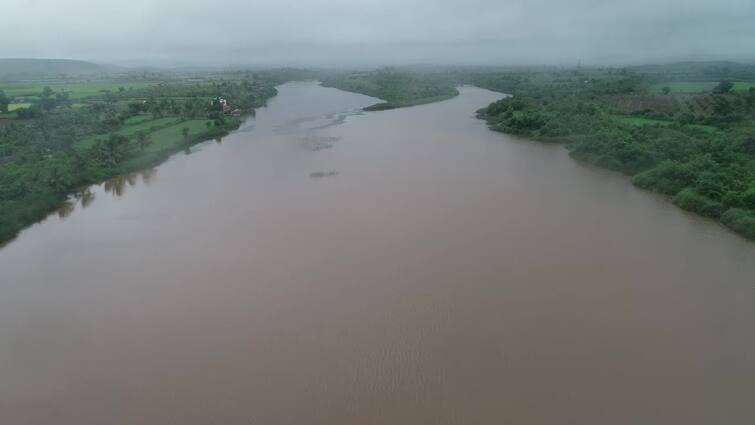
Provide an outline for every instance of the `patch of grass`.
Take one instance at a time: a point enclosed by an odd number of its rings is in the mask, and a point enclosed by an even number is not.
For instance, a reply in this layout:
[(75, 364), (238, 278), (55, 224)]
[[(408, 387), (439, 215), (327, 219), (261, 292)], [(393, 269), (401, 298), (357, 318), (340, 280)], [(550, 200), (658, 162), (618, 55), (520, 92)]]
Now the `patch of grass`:
[(70, 83), (56, 81), (58, 82), (39, 82), (29, 83), (25, 82), (13, 83), (3, 83), (0, 87), (9, 97), (26, 96), (38, 96), (47, 85), (56, 92), (67, 92), (70, 99), (79, 99), (102, 96), (107, 92), (112, 92), (117, 93), (121, 86), (126, 90), (135, 90), (156, 85), (159, 82), (151, 81), (125, 82), (111, 81), (99, 81)]
[(12, 103), (8, 105), (8, 111), (11, 112), (17, 110), (17, 109), (26, 108), (30, 107), (33, 104), (29, 103)]
[(130, 117), (124, 121), (124, 125), (134, 125), (154, 120), (154, 116), (147, 114), (143, 114), (145, 115), (137, 115)]
[[(663, 88), (666, 87), (670, 88), (670, 93), (695, 93), (710, 92), (718, 85), (718, 81), (704, 81), (690, 82), (678, 81), (676, 82), (669, 82), (653, 84), (650, 89), (652, 93), (657, 94), (663, 93)], [(748, 91), (750, 87), (755, 87), (755, 82), (746, 82), (740, 81), (738, 82), (734, 82), (734, 91), (739, 92), (744, 92)]]
[(749, 91), (750, 88), (755, 87), (755, 82), (743, 82), (739, 81), (741, 82), (734, 82), (734, 89), (732, 89), (736, 92), (745, 92)]
[(617, 115), (619, 116), (614, 116), (614, 119), (620, 123), (632, 126), (636, 126), (638, 127), (648, 125), (668, 125), (672, 122), (662, 120), (646, 118), (642, 117), (624, 116)]
[[(127, 120), (125, 125), (118, 130), (107, 134), (100, 134), (90, 136), (77, 142), (75, 146), (79, 149), (85, 149), (91, 146), (99, 139), (105, 139), (111, 134), (119, 134), (131, 138), (135, 136), (138, 132), (143, 131), (146, 133), (150, 133), (164, 127), (173, 125), (181, 121), (182, 119), (178, 117), (166, 117), (154, 119), (148, 116), (144, 116), (146, 120), (137, 120), (129, 125), (129, 120)], [(142, 118), (143, 116), (139, 116), (131, 118)]]
[(151, 131), (181, 122), (182, 118), (176, 117), (164, 117), (155, 119), (124, 126), (118, 133), (125, 136), (130, 137), (135, 136), (140, 131), (150, 132)]
[(689, 124), (688, 127), (699, 129), (704, 131), (708, 133), (714, 133), (719, 131), (719, 128), (715, 127), (716, 126), (697, 124)]
[(207, 124), (208, 120), (202, 119), (200, 120), (189, 120), (180, 122), (174, 125), (169, 126), (148, 134), (152, 143), (146, 149), (147, 152), (155, 152), (173, 148), (182, 144), (186, 141), (183, 135), (183, 128), (189, 128), (189, 137), (195, 137), (208, 131)]
[[(238, 127), (239, 121), (227, 121), (225, 127), (207, 126), (208, 120), (187, 120), (149, 134), (150, 143), (144, 151), (122, 164), (123, 172), (152, 166), (166, 159), (172, 154), (195, 143), (223, 136), (229, 131)], [(188, 136), (183, 135), (184, 128), (189, 128)]]

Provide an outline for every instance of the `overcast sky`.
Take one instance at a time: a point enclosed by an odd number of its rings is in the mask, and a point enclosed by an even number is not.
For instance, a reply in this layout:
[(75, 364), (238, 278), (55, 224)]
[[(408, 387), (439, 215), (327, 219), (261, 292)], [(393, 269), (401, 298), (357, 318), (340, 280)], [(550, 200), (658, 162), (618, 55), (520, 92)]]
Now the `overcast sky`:
[(545, 64), (666, 62), (691, 59), (730, 59), (755, 62), (755, 0), (291, 0), (0, 0), (0, 57), (39, 57), (72, 58), (124, 64), (160, 64), (201, 65), (217, 62), (231, 65), (266, 64), (315, 65), (429, 63)]

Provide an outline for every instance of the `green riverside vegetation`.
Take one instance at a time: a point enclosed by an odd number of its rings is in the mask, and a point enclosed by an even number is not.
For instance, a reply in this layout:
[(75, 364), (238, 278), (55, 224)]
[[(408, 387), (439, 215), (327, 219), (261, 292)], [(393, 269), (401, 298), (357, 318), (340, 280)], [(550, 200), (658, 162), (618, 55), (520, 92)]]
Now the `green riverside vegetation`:
[(337, 88), (342, 90), (359, 93), (378, 98), (386, 101), (364, 108), (368, 111), (386, 110), (430, 103), (452, 98), (459, 94), (455, 83), (441, 78), (435, 78), (431, 75), (406, 72), (395, 68), (386, 68), (367, 72), (325, 74), (320, 78), (324, 86)]
[[(22, 228), (40, 220), (59, 207), (68, 196), (82, 190), (88, 185), (122, 174), (156, 165), (172, 154), (198, 142), (222, 136), (240, 125), (240, 115), (251, 113), (276, 94), (273, 82), (249, 73), (234, 73), (207, 78), (172, 78), (160, 81), (124, 81), (109, 79), (98, 81), (59, 81), (0, 83), (0, 242), (12, 239)], [(225, 112), (221, 100), (227, 101)]]
[[(458, 96), (458, 84), (468, 84), (512, 95), (477, 111), (493, 130), (520, 135), (539, 141), (564, 143), (573, 158), (628, 174), (637, 187), (668, 195), (677, 206), (714, 219), (747, 238), (755, 239), (755, 65), (710, 62), (616, 68), (403, 67), (361, 71), (282, 69), (258, 72), (232, 72), (188, 77), (124, 74), (117, 78), (47, 77), (24, 82), (0, 79), (0, 242), (13, 238), (21, 228), (40, 220), (89, 184), (154, 165), (191, 144), (226, 134), (240, 125), (239, 116), (253, 111), (276, 93), (274, 85), (293, 80), (320, 80), (324, 85), (385, 100), (365, 110), (384, 110), (433, 102)], [(34, 70), (105, 72), (80, 63), (53, 63), (48, 67), (34, 61)], [(231, 107), (224, 110), (220, 99), (226, 99)]]
[(715, 219), (746, 238), (755, 239), (755, 84), (755, 66), (690, 64), (623, 69), (588, 69), (491, 72), (477, 72), (467, 77), (473, 84), (512, 95), (480, 110), (478, 115), (486, 120), (492, 130), (525, 136), (539, 141), (565, 143), (573, 158), (632, 175), (635, 186), (668, 195), (678, 207)]

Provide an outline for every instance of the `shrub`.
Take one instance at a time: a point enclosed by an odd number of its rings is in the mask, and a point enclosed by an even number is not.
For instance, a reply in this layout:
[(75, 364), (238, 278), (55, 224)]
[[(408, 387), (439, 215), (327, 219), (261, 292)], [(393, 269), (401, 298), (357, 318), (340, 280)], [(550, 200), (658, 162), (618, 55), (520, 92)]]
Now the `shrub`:
[(722, 223), (736, 232), (750, 239), (755, 239), (755, 211), (734, 208), (726, 211), (721, 218)]
[(686, 188), (677, 194), (673, 199), (673, 203), (683, 209), (694, 212), (707, 217), (716, 218), (720, 217), (723, 211), (723, 205), (704, 196), (697, 193), (694, 189)]
[(696, 178), (694, 173), (689, 166), (684, 165), (674, 161), (665, 161), (658, 166), (633, 177), (633, 184), (644, 189), (652, 190), (669, 195), (675, 195), (694, 182)]

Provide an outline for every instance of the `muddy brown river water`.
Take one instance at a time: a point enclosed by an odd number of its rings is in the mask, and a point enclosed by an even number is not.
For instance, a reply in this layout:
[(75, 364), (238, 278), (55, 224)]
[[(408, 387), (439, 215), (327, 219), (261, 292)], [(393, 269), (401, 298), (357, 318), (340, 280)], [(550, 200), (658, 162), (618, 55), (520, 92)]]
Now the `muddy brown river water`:
[(21, 233), (20, 237), (0, 250), (0, 425), (282, 425), (685, 424), (755, 424), (755, 245), (707, 221), (678, 210), (665, 199), (633, 188), (625, 177), (573, 162), (562, 147), (529, 142), (492, 132), (472, 115), (500, 94), (465, 86), (456, 99), (406, 109), (364, 114), (356, 112), (377, 100), (308, 83), (290, 83), (239, 130), (221, 141), (201, 144), (154, 169), (96, 186), (66, 209)]

